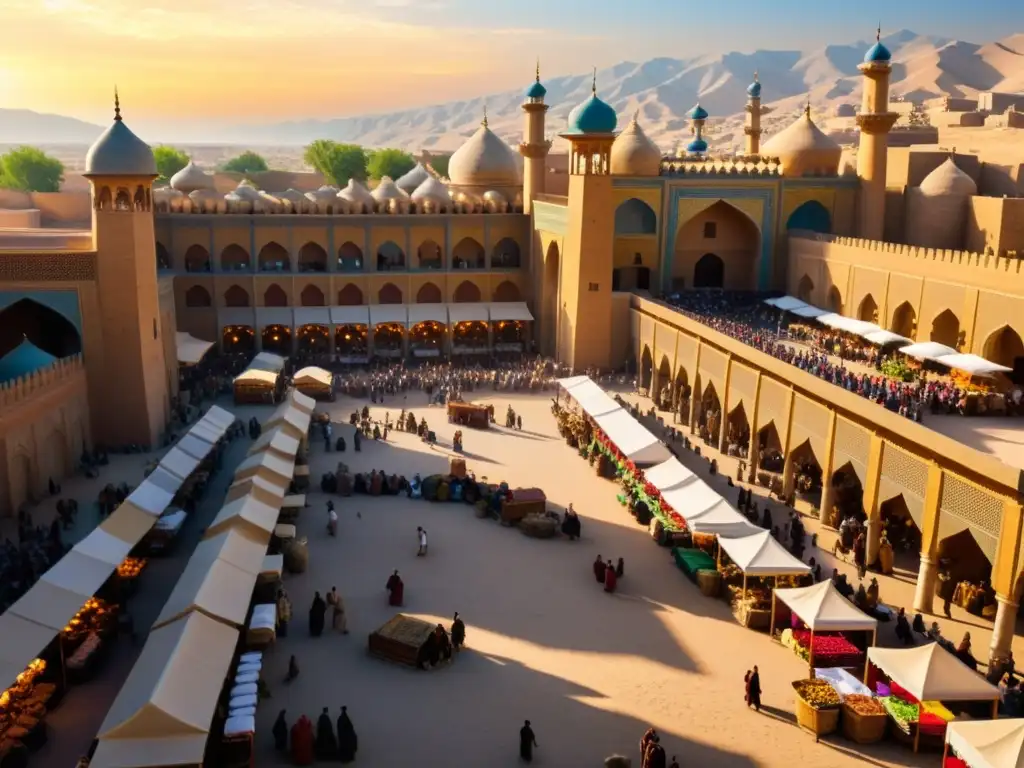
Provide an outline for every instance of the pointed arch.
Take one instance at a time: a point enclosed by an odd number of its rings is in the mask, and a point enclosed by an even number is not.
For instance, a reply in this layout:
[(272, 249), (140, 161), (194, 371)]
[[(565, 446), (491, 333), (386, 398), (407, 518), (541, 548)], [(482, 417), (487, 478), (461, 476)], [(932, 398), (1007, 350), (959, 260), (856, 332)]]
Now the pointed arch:
[(842, 314), (844, 308), (842, 296), (838, 287), (834, 285), (832, 285), (829, 290), (826, 305), (828, 310), (837, 314)]
[(796, 298), (810, 305), (814, 289), (814, 284), (810, 277), (804, 274), (797, 285)]
[(725, 264), (720, 257), (712, 253), (707, 253), (700, 258), (695, 265), (692, 284), (694, 289), (723, 288), (725, 280)]
[[(754, 288), (761, 247), (761, 232), (759, 226), (744, 212), (725, 200), (717, 200), (684, 222), (676, 232), (671, 268), (672, 290), (680, 290), (690, 286), (696, 287), (696, 264), (707, 255), (712, 255), (722, 262), (722, 274), (721, 287), (734, 290), (748, 290)], [(711, 284), (702, 287), (716, 287), (717, 266)], [(716, 263), (710, 260), (705, 262), (705, 268)], [(707, 274), (702, 272), (701, 278), (706, 280)]]
[(264, 294), (264, 306), (271, 307), (285, 307), (289, 306), (288, 296), (285, 290), (279, 285), (274, 283), (267, 288)]
[(251, 267), (250, 255), (246, 249), (239, 245), (231, 243), (222, 250), (220, 258), (220, 269), (224, 271), (249, 271)]
[(653, 357), (649, 345), (645, 344), (642, 351), (640, 365), (640, 390), (645, 391), (650, 389), (653, 377)]
[(481, 301), (482, 297), (480, 289), (476, 284), (468, 280), (464, 280), (457, 287), (453, 295), (453, 303), (477, 303)]
[(431, 239), (427, 239), (418, 246), (417, 251), (417, 262), (416, 266), (418, 269), (433, 270), (439, 270), (443, 268), (443, 252), (441, 246)]
[(316, 285), (310, 284), (303, 288), (300, 294), (300, 302), (301, 306), (307, 306), (312, 307), (321, 306), (325, 306), (325, 296), (323, 291)]
[(493, 302), (517, 302), (522, 301), (521, 294), (517, 284), (507, 280), (500, 283), (495, 289), (492, 296)]
[(443, 303), (443, 295), (441, 289), (435, 284), (431, 282), (426, 282), (419, 289), (416, 296), (416, 303), (421, 304), (438, 304)]
[(257, 264), (259, 272), (290, 272), (291, 268), (289, 255), (287, 250), (277, 242), (272, 241), (265, 244), (260, 250), (257, 259)]
[(869, 292), (861, 301), (858, 310), (857, 319), (867, 322), (874, 323), (878, 320), (878, 306), (872, 295)]
[(212, 306), (212, 299), (209, 292), (205, 287), (198, 285), (194, 285), (185, 292), (185, 305), (189, 308), (202, 308)]
[(647, 235), (657, 234), (657, 216), (654, 210), (645, 202), (636, 198), (629, 198), (618, 205), (614, 214), (614, 236)]
[(156, 243), (156, 251), (157, 269), (161, 270), (172, 269), (172, 262), (170, 254), (164, 245), (158, 241)]
[(501, 269), (517, 269), (521, 267), (521, 249), (519, 244), (513, 237), (504, 237), (497, 242), (492, 249), (491, 256), (491, 264), (492, 268)]
[(1011, 376), (1015, 379), (1019, 378), (1024, 372), (1024, 343), (1020, 334), (1009, 325), (1005, 325), (992, 332), (986, 340), (983, 347), (983, 356), (990, 361), (1013, 369)]
[(378, 248), (377, 253), (377, 267), (378, 271), (385, 271), (404, 270), (406, 267), (406, 255), (403, 249), (391, 240), (383, 242)]
[(931, 327), (930, 340), (956, 349), (960, 347), (961, 325), (958, 316), (951, 310), (947, 308), (934, 317)]
[(54, 357), (61, 358), (81, 353), (82, 349), (81, 337), (75, 325), (61, 313), (30, 298), (23, 298), (4, 308), (0, 313), (0, 357), (15, 348), (25, 340)]
[(362, 249), (350, 241), (347, 241), (340, 246), (337, 255), (337, 265), (338, 271), (345, 272), (360, 272), (363, 268), (363, 254)]
[(201, 245), (193, 244), (185, 251), (185, 268), (186, 272), (208, 272), (212, 271), (212, 265), (210, 255), (206, 248)]
[(117, 189), (114, 201), (114, 210), (119, 211), (132, 211), (132, 196), (128, 189), (122, 187)]
[(890, 326), (891, 331), (912, 340), (916, 338), (917, 324), (917, 320), (916, 313), (912, 304), (908, 301), (904, 301), (895, 309)]
[(387, 304), (391, 305), (403, 303), (403, 295), (401, 289), (393, 283), (388, 282), (379, 289), (378, 296), (378, 302), (381, 304)]
[(250, 297), (248, 291), (239, 285), (233, 285), (225, 291), (224, 300), (226, 307), (250, 307)]
[(308, 241), (299, 250), (297, 261), (297, 271), (307, 273), (314, 272), (319, 273), (327, 271), (327, 263), (328, 259), (327, 254), (323, 247), (316, 242)]
[(365, 304), (363, 291), (358, 286), (353, 283), (349, 283), (339, 290), (337, 300), (339, 306), (358, 306)]
[(786, 227), (788, 231), (801, 230), (824, 234), (831, 234), (832, 227), (831, 214), (823, 204), (816, 200), (809, 200), (796, 208), (789, 216)]
[(455, 246), (452, 251), (453, 268), (458, 269), (482, 269), (486, 267), (485, 258), (485, 251), (482, 245), (475, 239), (471, 237), (463, 237)]
[(556, 242), (552, 241), (546, 249), (543, 268), (541, 311), (542, 352), (546, 355), (553, 357), (557, 357), (558, 341), (558, 306), (560, 271), (560, 252)]

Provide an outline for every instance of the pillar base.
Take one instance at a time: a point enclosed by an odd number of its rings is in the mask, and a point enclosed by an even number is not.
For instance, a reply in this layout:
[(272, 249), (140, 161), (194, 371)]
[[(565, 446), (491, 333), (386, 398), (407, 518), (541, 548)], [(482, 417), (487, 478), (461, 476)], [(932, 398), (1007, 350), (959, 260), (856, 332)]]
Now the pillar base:
[(993, 628), (992, 640), (990, 646), (989, 664), (998, 663), (1005, 661), (1012, 647), (1019, 604), (1004, 596), (996, 594), (997, 610)]
[(868, 517), (866, 524), (866, 566), (874, 566), (878, 561), (881, 537), (881, 520)]
[(928, 614), (932, 613), (935, 594), (935, 586), (938, 574), (937, 561), (929, 556), (922, 554), (920, 558), (919, 576), (916, 585), (913, 607), (916, 612)]

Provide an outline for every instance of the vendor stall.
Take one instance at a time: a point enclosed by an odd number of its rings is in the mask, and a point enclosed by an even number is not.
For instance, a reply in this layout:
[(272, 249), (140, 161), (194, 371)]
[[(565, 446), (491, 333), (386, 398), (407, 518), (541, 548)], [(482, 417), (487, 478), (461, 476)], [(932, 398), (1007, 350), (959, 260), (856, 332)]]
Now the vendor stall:
[(157, 519), (153, 527), (143, 539), (142, 547), (148, 554), (153, 555), (165, 553), (173, 547), (184, 523), (188, 516), (184, 510), (172, 507)]
[(308, 440), (308, 430), (312, 415), (295, 402), (293, 398), (287, 398), (263, 425), (264, 431), (280, 427), (286, 433), (302, 442)]
[(267, 371), (275, 373), (281, 373), (284, 369), (287, 361), (285, 357), (269, 352), (259, 352), (249, 364), (249, 368)]
[(206, 529), (205, 536), (209, 538), (229, 530), (236, 530), (251, 540), (264, 546), (268, 544), (278, 520), (279, 505), (266, 503), (256, 495), (246, 494), (227, 502), (220, 510), (214, 519)]
[(944, 751), (944, 765), (953, 752), (967, 768), (1021, 768), (1024, 764), (1024, 719), (1017, 718), (988, 721), (959, 721), (950, 723), (947, 729)]
[(333, 376), (330, 371), (314, 366), (310, 366), (297, 371), (293, 377), (293, 383), (296, 389), (301, 393), (316, 400), (334, 401), (335, 397), (333, 385)]
[(448, 401), (447, 410), (448, 422), (479, 429), (488, 429), (490, 425), (490, 407), (462, 402)]
[(624, 409), (593, 417), (597, 425), (624, 456), (641, 469), (664, 462), (672, 456), (667, 446)]
[(247, 455), (252, 456), (269, 450), (285, 461), (294, 461), (300, 450), (300, 441), (294, 437), (279, 429), (273, 428), (263, 432), (250, 448)]
[(558, 383), (571, 399), (575, 401), (586, 414), (592, 418), (618, 411), (623, 410), (619, 404), (586, 375), (559, 379)]
[(677, 489), (695, 480), (697, 476), (673, 456), (661, 463), (644, 470), (643, 475), (646, 482), (651, 484), (656, 489), (663, 494), (671, 490)]
[(533, 514), (543, 515), (546, 510), (546, 496), (542, 490), (536, 488), (524, 489), (518, 488), (511, 491), (508, 496), (502, 499), (500, 519), (503, 524), (514, 525), (528, 515)]
[(250, 403), (261, 404), (273, 404), (276, 400), (279, 387), (280, 374), (273, 372), (254, 368), (250, 368), (235, 378), (233, 382), (234, 402), (238, 404)]
[(766, 590), (756, 590), (752, 599), (747, 584), (751, 577), (762, 579), (772, 578), (776, 580), (781, 576), (803, 575), (810, 572), (809, 566), (793, 556), (766, 529), (758, 533), (740, 538), (719, 537), (719, 559), (725, 553), (742, 573), (742, 591), (738, 593), (737, 615), (742, 625), (753, 628), (768, 628), (770, 624), (770, 596)]
[(235, 482), (255, 476), (261, 477), (277, 486), (288, 488), (294, 475), (295, 467), (293, 461), (282, 458), (272, 451), (266, 451), (250, 456), (239, 465), (234, 476)]
[[(845, 637), (844, 633), (856, 632), (868, 634), (868, 645), (875, 645), (877, 633), (877, 621), (864, 613), (839, 593), (831, 581), (827, 580), (808, 587), (779, 589), (773, 589), (770, 632), (774, 638), (777, 620), (783, 612), (791, 614), (792, 620), (787, 622), (789, 626), (783, 633), (783, 644), (789, 644), (799, 656), (807, 659), (809, 667), (862, 667), (866, 653)], [(783, 604), (782, 610), (777, 606), (778, 601)]]
[(225, 498), (225, 504), (236, 501), (247, 496), (252, 496), (264, 504), (278, 508), (287, 494), (287, 488), (267, 480), (259, 476), (254, 476), (241, 480), (235, 480), (229, 488)]

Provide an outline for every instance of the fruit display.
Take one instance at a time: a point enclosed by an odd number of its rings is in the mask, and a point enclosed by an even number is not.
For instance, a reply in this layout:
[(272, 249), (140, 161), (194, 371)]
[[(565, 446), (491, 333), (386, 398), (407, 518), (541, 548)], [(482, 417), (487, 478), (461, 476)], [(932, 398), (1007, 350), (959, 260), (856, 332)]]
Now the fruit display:
[(117, 573), (122, 579), (129, 580), (138, 578), (142, 571), (146, 566), (148, 562), (145, 558), (128, 557), (118, 566)]
[(63, 630), (63, 636), (66, 650), (74, 648), (86, 638), (90, 633), (95, 632), (101, 635), (116, 628), (117, 612), (117, 606), (109, 604), (105, 601), (98, 598), (90, 598)]
[(897, 697), (889, 696), (881, 700), (883, 706), (894, 722), (904, 733), (910, 734), (910, 724), (918, 721), (919, 717), (919, 706), (916, 704), (912, 704)]
[[(847, 639), (841, 635), (835, 635), (815, 634), (813, 640), (814, 659), (817, 666), (826, 667), (850, 667), (859, 666), (863, 661), (863, 653)], [(811, 632), (807, 630), (792, 630), (793, 641), (804, 649), (808, 648), (811, 643)], [(800, 653), (801, 657), (807, 659), (806, 653)]]
[(821, 709), (837, 707), (840, 705), (840, 697), (833, 687), (827, 681), (816, 679), (794, 681), (793, 686), (797, 695), (807, 704), (814, 709)]
[(844, 704), (857, 714), (864, 716), (870, 716), (885, 715), (886, 711), (882, 704), (876, 699), (870, 696), (859, 694), (850, 694), (845, 697)]

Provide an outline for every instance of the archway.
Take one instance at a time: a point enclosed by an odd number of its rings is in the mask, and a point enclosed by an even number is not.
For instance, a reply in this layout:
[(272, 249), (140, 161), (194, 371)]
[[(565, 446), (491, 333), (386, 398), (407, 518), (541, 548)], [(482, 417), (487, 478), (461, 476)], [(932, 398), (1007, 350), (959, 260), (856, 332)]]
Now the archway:
[(381, 287), (378, 293), (378, 303), (383, 304), (394, 305), (403, 303), (403, 296), (402, 292), (397, 286), (392, 283), (387, 283)]
[(659, 410), (670, 410), (672, 401), (672, 377), (671, 364), (667, 355), (663, 355), (659, 364), (656, 381), (653, 384), (653, 390), (651, 394), (652, 399)]
[(265, 327), (262, 331), (262, 350), (286, 357), (291, 354), (291, 346), (292, 332), (291, 328), (285, 325), (276, 324)]
[(727, 455), (747, 459), (749, 451), (751, 433), (750, 422), (742, 401), (728, 414), (726, 425), (726, 440), (725, 447)]
[(518, 287), (515, 283), (506, 280), (500, 283), (495, 289), (492, 296), (492, 301), (497, 302), (518, 302), (522, 300), (520, 291)]
[(427, 239), (417, 248), (417, 268), (427, 270), (439, 270), (443, 268), (443, 255), (441, 247), (435, 241)]
[(320, 324), (306, 324), (298, 328), (297, 335), (298, 352), (308, 354), (323, 354), (329, 352), (330, 338), (330, 330), (328, 326)]
[(287, 294), (283, 288), (277, 284), (272, 284), (266, 290), (264, 296), (264, 306), (271, 307), (285, 307), (289, 306), (289, 302)]
[(695, 289), (718, 288), (723, 288), (725, 280), (725, 265), (722, 259), (715, 254), (709, 253), (701, 257), (695, 265), (692, 285)]
[(363, 265), (363, 252), (359, 247), (350, 241), (346, 241), (338, 250), (337, 259), (337, 267), (339, 272), (357, 272), (362, 271)]
[(158, 242), (156, 244), (156, 257), (158, 270), (166, 270), (172, 268), (172, 261), (169, 253), (162, 243)]
[(203, 308), (212, 306), (212, 299), (208, 290), (204, 286), (194, 285), (187, 290), (185, 294), (185, 305), (189, 308)]
[(960, 322), (957, 316), (949, 309), (945, 309), (933, 319), (931, 329), (930, 340), (958, 350), (960, 342)]
[(893, 314), (892, 322), (890, 327), (891, 331), (912, 340), (916, 338), (916, 326), (917, 322), (916, 313), (911, 303), (905, 301), (898, 306)]
[(713, 382), (709, 381), (703, 390), (700, 403), (700, 412), (698, 422), (698, 431), (701, 437), (705, 442), (717, 447), (723, 417), (721, 402)]
[(792, 469), (793, 475), (788, 486), (795, 493), (816, 507), (820, 507), (820, 501), (822, 486), (822, 472), (821, 465), (808, 439), (792, 450)]
[(681, 423), (687, 423), (689, 416), (691, 389), (688, 383), (688, 376), (686, 371), (683, 367), (679, 367), (676, 373), (673, 395), (675, 399), (675, 403), (673, 411), (677, 414), (677, 420)]
[(311, 284), (302, 289), (300, 296), (300, 302), (301, 306), (318, 307), (325, 306), (325, 297), (324, 292), (317, 286)]
[(191, 246), (186, 250), (185, 257), (185, 268), (186, 272), (208, 272), (212, 271), (212, 265), (209, 253), (203, 246), (195, 244)]
[(466, 280), (458, 285), (453, 295), (453, 303), (476, 303), (482, 300), (481, 292), (478, 286), (473, 282)]
[(26, 298), (17, 301), (0, 312), (0, 357), (4, 356), (27, 339), (31, 344), (56, 358), (68, 357), (82, 352), (82, 343), (77, 329), (68, 319), (58, 312), (32, 299)]
[(990, 361), (1011, 368), (1012, 372), (1007, 375), (1017, 384), (1024, 382), (1024, 344), (1019, 334), (1007, 324), (989, 335), (983, 347), (983, 356)]
[[(672, 291), (681, 290), (687, 286), (736, 290), (750, 290), (756, 287), (761, 238), (761, 231), (751, 218), (727, 202), (719, 200), (685, 222), (676, 235), (671, 269)], [(715, 257), (704, 262), (698, 275), (698, 264), (709, 255)]]
[(251, 270), (249, 253), (239, 245), (235, 244), (230, 244), (221, 252), (220, 262), (222, 271), (247, 271)]
[[(957, 584), (966, 581), (975, 584), (991, 581), (992, 565), (971, 531), (966, 525), (960, 525), (962, 529), (941, 538), (938, 544), (938, 557), (946, 566), (946, 570), (950, 577), (944, 586), (951, 596)], [(969, 603), (968, 610), (972, 608)], [(940, 537), (942, 532), (940, 526)]]
[(517, 269), (521, 267), (521, 250), (517, 241), (510, 237), (504, 237), (496, 243), (492, 249), (491, 264), (492, 268), (499, 269)]
[(641, 359), (639, 388), (641, 393), (647, 394), (651, 388), (653, 375), (653, 359), (649, 346), (645, 345), (642, 351)]
[(436, 321), (425, 321), (416, 324), (409, 330), (410, 350), (415, 357), (440, 357), (443, 351), (446, 332), (446, 325)]
[(878, 317), (878, 306), (870, 292), (862, 300), (859, 306), (857, 319), (867, 322), (874, 323)]
[(486, 265), (485, 260), (485, 251), (482, 245), (478, 241), (471, 237), (465, 237), (458, 242), (453, 249), (452, 253), (453, 269), (484, 269)]
[(781, 488), (781, 474), (784, 468), (784, 457), (782, 453), (782, 442), (777, 428), (773, 419), (759, 429), (757, 435), (757, 448), (756, 455), (752, 457), (752, 471), (761, 473), (754, 476), (758, 484), (769, 487), (773, 484), (772, 475), (776, 476), (779, 491)]
[(327, 271), (327, 254), (323, 247), (314, 242), (307, 242), (299, 250), (297, 261), (297, 268), (299, 272), (314, 272), (321, 273)]
[(811, 200), (804, 203), (794, 210), (787, 221), (787, 231), (802, 230), (824, 234), (831, 234), (832, 227), (831, 216), (828, 210), (819, 202), (815, 200)]
[(843, 314), (843, 303), (842, 296), (838, 287), (834, 285), (829, 288), (827, 300), (827, 309), (832, 312), (838, 314)]
[(368, 329), (366, 325), (360, 324), (348, 324), (338, 326), (335, 331), (335, 352), (343, 358), (353, 358), (364, 359), (368, 353)]
[(541, 314), (542, 320), (542, 337), (543, 341), (542, 350), (545, 355), (556, 358), (558, 349), (558, 332), (560, 257), (558, 246), (553, 241), (547, 249), (544, 262), (543, 281), (541, 288), (542, 294)]
[(619, 205), (616, 209), (614, 216), (614, 236), (646, 235), (657, 234), (657, 217), (653, 209), (646, 203), (636, 198), (630, 198)]
[(903, 565), (908, 574), (916, 576), (921, 548), (921, 532), (903, 495), (897, 495), (881, 502), (879, 508), (882, 531), (894, 549), (896, 561), (903, 561)]
[(257, 258), (257, 262), (258, 270), (262, 272), (286, 272), (291, 271), (289, 255), (286, 249), (278, 243), (271, 241), (262, 247)]
[(362, 290), (356, 285), (352, 283), (348, 283), (343, 288), (338, 291), (338, 306), (358, 306), (364, 304), (364, 298)]
[(829, 525), (838, 528), (838, 524), (843, 520), (851, 516), (861, 521), (867, 520), (863, 504), (863, 489), (860, 479), (851, 462), (847, 462), (834, 471), (830, 479), (832, 490), (832, 509), (827, 511)]
[(443, 295), (440, 288), (434, 283), (429, 282), (422, 285), (417, 292), (416, 303), (423, 304), (438, 304), (443, 303)]
[(796, 298), (810, 305), (814, 289), (814, 284), (808, 275), (804, 275), (800, 280), (797, 286)]
[(222, 349), (226, 354), (245, 353), (250, 353), (255, 351), (255, 333), (253, 327), (242, 325), (234, 325), (224, 327), (222, 333)]
[(224, 296), (225, 307), (250, 307), (250, 297), (248, 291), (238, 285), (233, 285), (226, 290)]
[(406, 256), (404, 250), (392, 241), (386, 241), (380, 245), (377, 251), (377, 267), (378, 271), (399, 271), (406, 269)]

